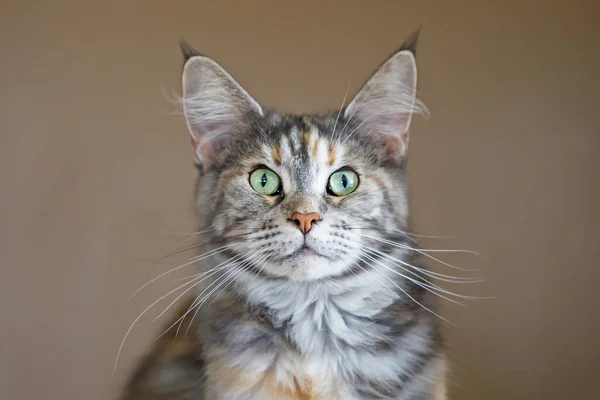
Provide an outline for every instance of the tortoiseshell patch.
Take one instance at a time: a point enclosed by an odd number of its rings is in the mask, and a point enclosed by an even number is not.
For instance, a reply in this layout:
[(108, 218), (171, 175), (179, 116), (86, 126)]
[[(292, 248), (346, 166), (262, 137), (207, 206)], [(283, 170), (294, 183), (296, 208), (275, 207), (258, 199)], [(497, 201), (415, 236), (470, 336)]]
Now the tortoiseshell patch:
[(446, 374), (445, 363), (441, 362), (439, 368), (438, 366), (437, 378), (433, 385), (434, 400), (447, 400), (447, 391)]
[(334, 164), (336, 156), (336, 151), (334, 143), (330, 142), (328, 148), (328, 165), (331, 166)]
[(280, 150), (279, 146), (273, 146), (272, 149), (272, 157), (276, 165), (280, 166), (281, 164), (281, 157)]
[(268, 368), (261, 374), (254, 374), (241, 368), (222, 365), (218, 367), (211, 366), (211, 370), (208, 371), (209, 379), (221, 387), (238, 391), (256, 390), (258, 393), (262, 393), (274, 399), (289, 400), (326, 400), (325, 398), (314, 393), (312, 381), (307, 378), (292, 377), (293, 385), (287, 385), (278, 380), (276, 374), (274, 366)]
[(221, 184), (230, 184), (235, 178), (239, 176), (244, 175), (245, 172), (241, 170), (233, 170), (227, 172), (223, 174), (220, 180), (221, 180)]

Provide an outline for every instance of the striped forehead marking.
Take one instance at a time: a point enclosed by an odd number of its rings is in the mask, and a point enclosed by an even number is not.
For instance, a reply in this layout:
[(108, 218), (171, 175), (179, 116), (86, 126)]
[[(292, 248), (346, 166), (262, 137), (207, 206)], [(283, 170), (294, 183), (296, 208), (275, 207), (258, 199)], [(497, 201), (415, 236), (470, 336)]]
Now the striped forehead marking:
[(326, 187), (329, 176), (333, 170), (342, 166), (344, 155), (343, 147), (326, 135), (322, 134), (317, 126), (311, 123), (310, 119), (304, 118), (288, 128), (288, 132), (281, 132), (279, 138), (269, 144), (265, 143), (263, 147), (263, 155), (271, 165), (285, 168), (280, 172), (285, 186), (295, 191), (320, 193)]
[(280, 146), (278, 145), (273, 145), (272, 149), (271, 150), (271, 155), (275, 164), (279, 166), (281, 165), (281, 161)]
[(341, 153), (340, 145), (329, 138), (320, 134), (318, 128), (313, 125), (306, 123), (300, 126), (296, 125), (290, 128), (289, 132), (282, 134), (278, 143), (274, 143), (269, 147), (268, 155), (276, 165), (294, 163), (306, 164), (306, 167), (311, 166), (333, 166)]
[(299, 155), (301, 150), (301, 137), (300, 137), (302, 133), (300, 128), (296, 126), (293, 126), (290, 131), (288, 137), (291, 145), (291, 149), (294, 155)]
[(328, 165), (331, 166), (334, 164), (336, 156), (336, 147), (334, 143), (333, 142), (329, 142), (328, 147)]

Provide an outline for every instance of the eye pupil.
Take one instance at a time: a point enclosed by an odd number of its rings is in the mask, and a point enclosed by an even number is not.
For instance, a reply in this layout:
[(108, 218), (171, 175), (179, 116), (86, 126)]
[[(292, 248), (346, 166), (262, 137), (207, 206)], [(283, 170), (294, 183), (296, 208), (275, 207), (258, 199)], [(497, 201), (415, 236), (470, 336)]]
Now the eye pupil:
[(350, 169), (343, 169), (335, 172), (330, 176), (329, 181), (327, 187), (327, 194), (335, 196), (345, 196), (354, 192), (359, 184), (359, 178), (357, 174)]
[(346, 187), (347, 189), (348, 181), (348, 180), (345, 174), (343, 174), (341, 178), (341, 183), (345, 189)]
[(262, 195), (267, 196), (275, 196), (280, 194), (282, 190), (281, 180), (277, 174), (271, 170), (265, 167), (259, 167), (250, 173), (249, 179), (249, 183), (252, 188), (257, 192)]
[(261, 176), (260, 184), (261, 182), (262, 187), (265, 187), (267, 183), (268, 178), (267, 177), (266, 173), (262, 173), (264, 174)]

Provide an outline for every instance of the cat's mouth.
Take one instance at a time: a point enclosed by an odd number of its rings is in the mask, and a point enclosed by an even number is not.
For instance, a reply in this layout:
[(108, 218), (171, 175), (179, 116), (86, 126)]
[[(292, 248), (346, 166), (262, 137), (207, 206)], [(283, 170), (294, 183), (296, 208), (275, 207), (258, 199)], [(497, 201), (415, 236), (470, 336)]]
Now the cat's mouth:
[(286, 259), (302, 258), (307, 257), (320, 257), (329, 259), (331, 258), (325, 255), (324, 255), (305, 243), (301, 246), (295, 251), (290, 254), (285, 256)]

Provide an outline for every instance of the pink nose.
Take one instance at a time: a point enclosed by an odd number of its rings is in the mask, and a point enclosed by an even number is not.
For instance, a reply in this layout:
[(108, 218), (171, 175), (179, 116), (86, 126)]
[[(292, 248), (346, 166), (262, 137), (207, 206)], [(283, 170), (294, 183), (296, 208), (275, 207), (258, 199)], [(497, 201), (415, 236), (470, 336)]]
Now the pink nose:
[(313, 213), (301, 214), (296, 212), (292, 214), (290, 219), (296, 224), (303, 234), (307, 234), (312, 228), (312, 223), (320, 219), (317, 213)]

